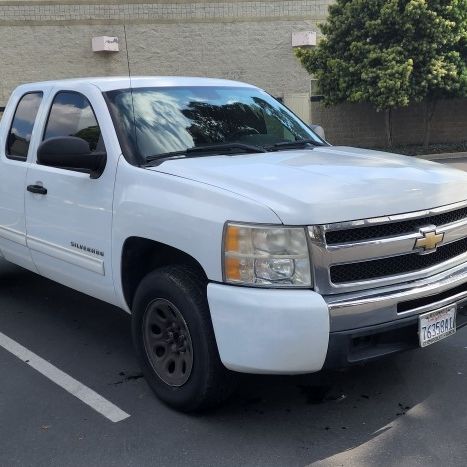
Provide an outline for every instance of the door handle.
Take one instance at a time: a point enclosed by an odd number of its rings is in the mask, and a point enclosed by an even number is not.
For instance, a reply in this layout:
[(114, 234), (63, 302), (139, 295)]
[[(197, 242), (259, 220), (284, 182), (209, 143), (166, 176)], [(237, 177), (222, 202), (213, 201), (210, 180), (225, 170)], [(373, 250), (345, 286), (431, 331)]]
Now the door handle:
[(44, 187), (40, 185), (28, 185), (27, 187), (27, 191), (37, 194), (46, 195), (47, 193), (47, 189)]

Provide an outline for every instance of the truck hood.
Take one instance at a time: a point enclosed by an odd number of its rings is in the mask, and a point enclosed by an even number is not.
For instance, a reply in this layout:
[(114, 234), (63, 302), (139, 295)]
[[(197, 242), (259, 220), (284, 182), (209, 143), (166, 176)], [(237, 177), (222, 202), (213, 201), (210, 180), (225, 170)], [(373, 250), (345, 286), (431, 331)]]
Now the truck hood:
[(156, 171), (194, 180), (221, 188), (255, 200), (273, 210), (284, 224), (293, 225), (321, 224), (368, 218), (427, 209), (467, 200), (467, 173), (443, 165), (410, 157), (363, 149), (330, 146), (311, 149), (228, 156), (212, 156), (187, 159), (170, 160), (150, 169)]

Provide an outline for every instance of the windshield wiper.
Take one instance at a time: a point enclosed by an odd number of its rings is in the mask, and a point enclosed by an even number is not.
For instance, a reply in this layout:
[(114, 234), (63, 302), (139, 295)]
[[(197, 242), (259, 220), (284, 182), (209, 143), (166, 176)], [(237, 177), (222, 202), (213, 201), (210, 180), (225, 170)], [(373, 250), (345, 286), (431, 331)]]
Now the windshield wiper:
[(301, 147), (307, 144), (310, 144), (314, 146), (325, 146), (325, 144), (320, 142), (313, 139), (301, 139), (303, 140), (289, 141), (285, 141), (276, 143), (265, 148), (269, 151), (274, 151), (286, 148), (292, 148)]
[(244, 152), (261, 153), (267, 152), (265, 148), (259, 146), (241, 143), (222, 143), (212, 145), (198, 146), (178, 151), (163, 153), (147, 157), (146, 162), (148, 163), (156, 161), (162, 161), (173, 158), (179, 158), (196, 157), (200, 155), (219, 154), (228, 155), (234, 151), (240, 150)]

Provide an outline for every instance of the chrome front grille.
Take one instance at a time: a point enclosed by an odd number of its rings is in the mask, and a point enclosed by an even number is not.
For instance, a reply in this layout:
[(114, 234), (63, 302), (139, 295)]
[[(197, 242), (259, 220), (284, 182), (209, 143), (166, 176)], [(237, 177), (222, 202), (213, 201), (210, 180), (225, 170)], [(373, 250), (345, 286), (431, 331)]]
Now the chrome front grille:
[(331, 230), (326, 232), (326, 240), (327, 244), (337, 244), (378, 238), (390, 236), (396, 236), (413, 232), (426, 225), (441, 225), (450, 224), (467, 218), (467, 206), (459, 209), (455, 209), (451, 211), (430, 216), (414, 217), (416, 218), (400, 221), (386, 222), (381, 224), (345, 229)]
[(321, 225), (309, 227), (316, 290), (324, 294), (342, 293), (401, 283), (430, 276), (467, 261), (467, 201), (456, 204), (419, 212), (333, 224)]

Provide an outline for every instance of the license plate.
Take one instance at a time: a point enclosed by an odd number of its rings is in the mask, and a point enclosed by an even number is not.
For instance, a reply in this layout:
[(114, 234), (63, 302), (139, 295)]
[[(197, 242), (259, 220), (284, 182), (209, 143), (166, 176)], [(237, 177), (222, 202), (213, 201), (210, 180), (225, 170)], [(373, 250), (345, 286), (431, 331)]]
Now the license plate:
[(456, 305), (452, 305), (442, 309), (433, 311), (419, 316), (419, 341), (421, 347), (425, 347), (449, 336), (456, 332)]

